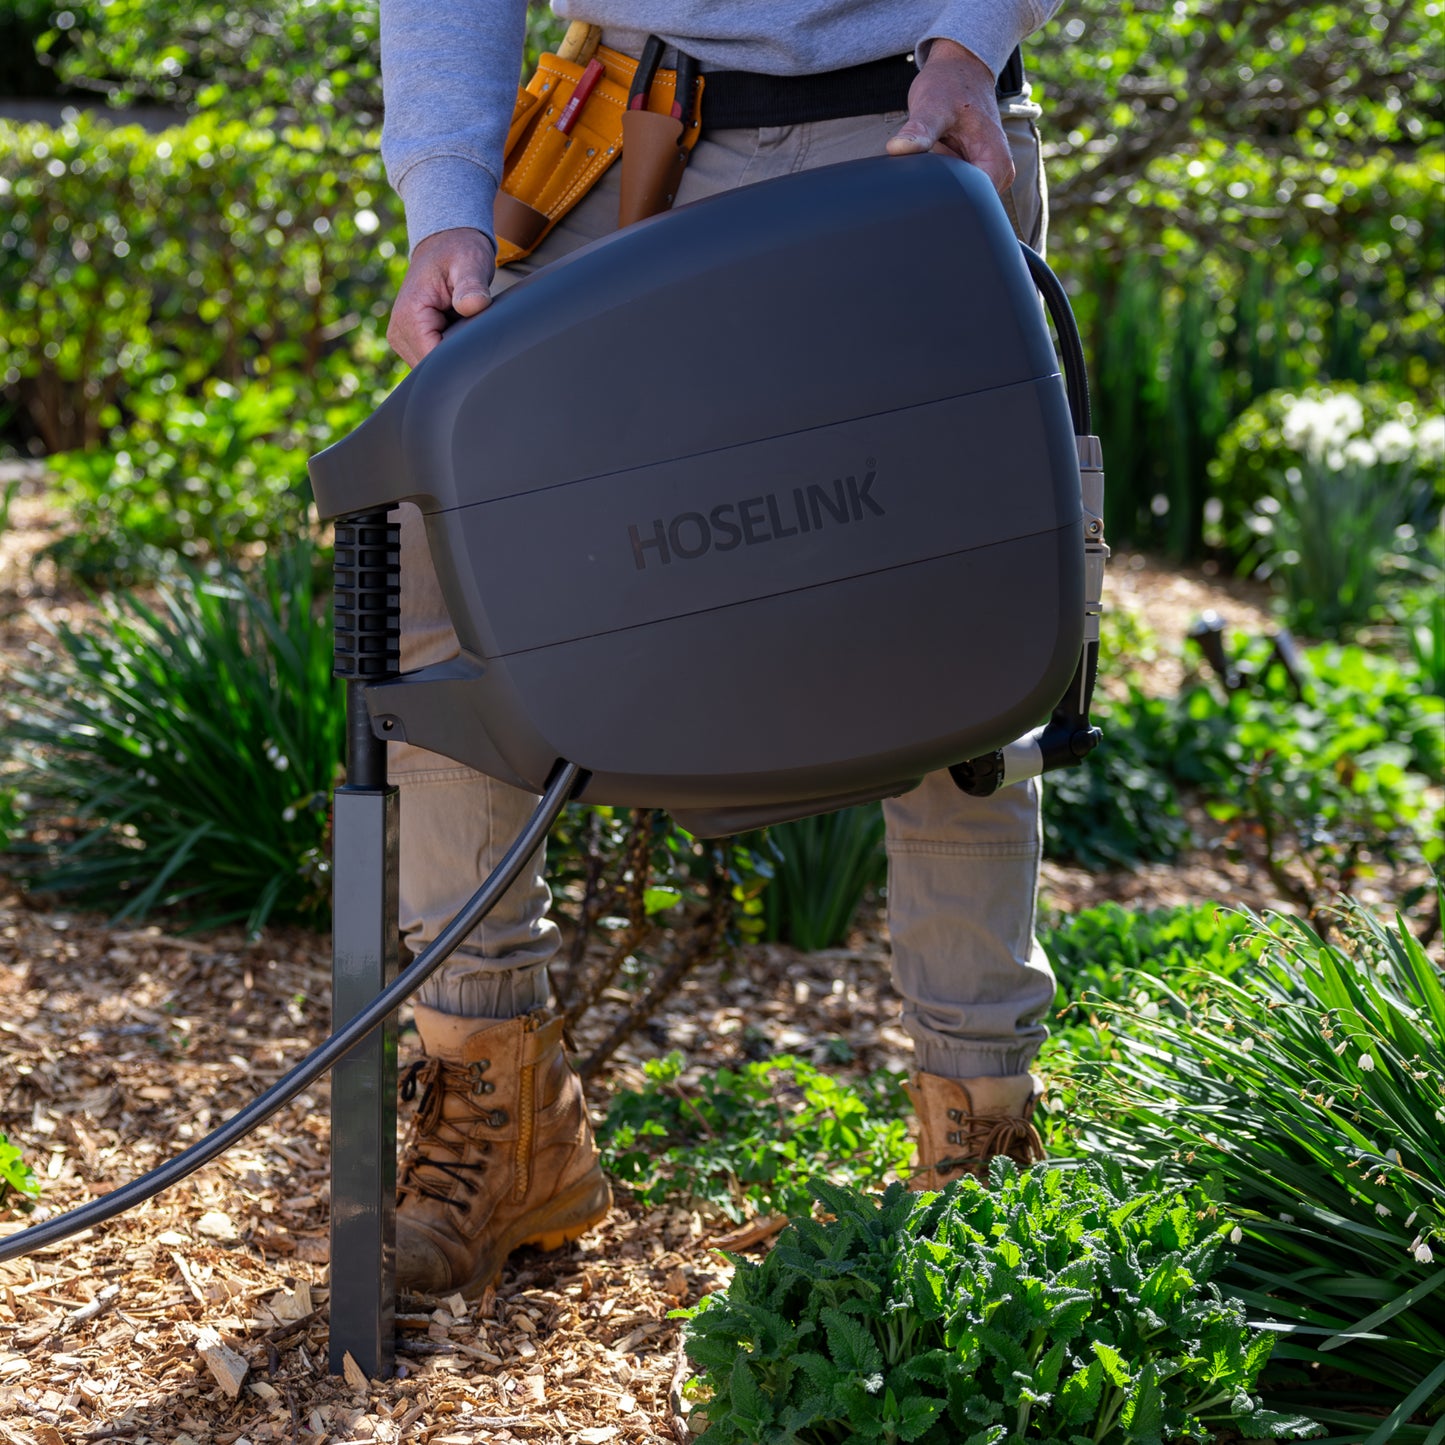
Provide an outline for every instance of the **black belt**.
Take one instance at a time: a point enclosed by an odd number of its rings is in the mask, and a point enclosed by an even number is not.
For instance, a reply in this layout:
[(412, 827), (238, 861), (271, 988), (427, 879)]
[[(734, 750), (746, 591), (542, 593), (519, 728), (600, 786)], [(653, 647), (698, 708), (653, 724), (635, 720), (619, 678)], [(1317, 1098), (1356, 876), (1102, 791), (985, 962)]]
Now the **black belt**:
[[(782, 77), (738, 71), (706, 72), (701, 118), (705, 130), (783, 126), (907, 110), (908, 91), (919, 70), (911, 56), (896, 56), (844, 69), (812, 75)], [(996, 83), (998, 97), (1016, 94), (1023, 88), (1024, 74), (1020, 50), (1014, 49)]]

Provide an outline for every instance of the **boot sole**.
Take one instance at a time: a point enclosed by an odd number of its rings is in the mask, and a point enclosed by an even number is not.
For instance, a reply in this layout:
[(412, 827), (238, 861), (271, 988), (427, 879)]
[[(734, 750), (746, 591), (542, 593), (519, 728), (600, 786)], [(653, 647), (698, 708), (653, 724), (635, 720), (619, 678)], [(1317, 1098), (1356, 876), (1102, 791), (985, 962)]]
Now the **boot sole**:
[(494, 1263), (490, 1263), (458, 1289), (465, 1300), (475, 1299), (500, 1279), (506, 1260), (515, 1249), (532, 1246), (543, 1251), (554, 1251), (573, 1241), (608, 1217), (612, 1204), (611, 1188), (599, 1169), (585, 1177), (568, 1192), (552, 1200), (513, 1230), (502, 1236)]

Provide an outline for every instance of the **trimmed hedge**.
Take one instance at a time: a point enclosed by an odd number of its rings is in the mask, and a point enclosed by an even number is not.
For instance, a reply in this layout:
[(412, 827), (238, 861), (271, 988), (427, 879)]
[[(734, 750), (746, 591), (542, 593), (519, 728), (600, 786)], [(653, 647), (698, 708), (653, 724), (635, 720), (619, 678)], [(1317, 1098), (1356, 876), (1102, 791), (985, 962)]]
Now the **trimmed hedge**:
[(403, 272), (405, 250), (400, 211), (385, 181), (374, 137), (359, 132), (343, 138), (314, 129), (269, 130), (203, 116), (160, 135), (82, 118), (60, 129), (0, 124), (0, 394), (47, 452), (96, 445), (115, 427), (176, 389), (193, 390), (207, 378), (231, 381), (287, 373), (293, 384), (329, 368), (328, 389), (348, 388), (344, 373), (353, 367), (371, 382), (390, 365), (383, 337), (386, 316)]

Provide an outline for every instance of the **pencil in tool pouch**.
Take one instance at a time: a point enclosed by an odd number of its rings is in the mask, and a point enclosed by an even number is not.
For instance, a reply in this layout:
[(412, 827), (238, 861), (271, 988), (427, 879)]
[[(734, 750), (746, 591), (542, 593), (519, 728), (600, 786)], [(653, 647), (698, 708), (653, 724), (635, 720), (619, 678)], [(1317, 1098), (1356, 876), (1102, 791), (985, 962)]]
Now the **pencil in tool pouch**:
[[(609, 47), (574, 43), (573, 26), (558, 54), (543, 54), (534, 75), (519, 92), (507, 140), (504, 176), (494, 209), (499, 266), (524, 258), (592, 187), (623, 152), (624, 122), (638, 61)], [(678, 128), (677, 72), (658, 69), (639, 109), (673, 122), (680, 155), (685, 155), (699, 139), (702, 78), (698, 77), (686, 119)], [(580, 105), (571, 106), (581, 89)]]

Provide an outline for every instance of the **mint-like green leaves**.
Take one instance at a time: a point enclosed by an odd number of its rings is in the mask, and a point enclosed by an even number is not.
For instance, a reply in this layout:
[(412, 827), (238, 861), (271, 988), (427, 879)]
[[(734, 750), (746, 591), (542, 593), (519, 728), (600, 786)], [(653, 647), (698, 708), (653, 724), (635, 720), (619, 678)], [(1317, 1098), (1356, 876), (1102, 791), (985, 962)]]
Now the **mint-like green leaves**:
[(732, 1285), (688, 1312), (686, 1351), (701, 1371), (696, 1387), (707, 1424), (702, 1445), (826, 1445), (847, 1441), (1046, 1445), (1150, 1445), (1209, 1438), (1209, 1423), (1247, 1419), (1250, 1432), (1295, 1439), (1320, 1432), (1310, 1421), (1265, 1413), (1250, 1391), (1269, 1354), (1270, 1337), (1250, 1333), (1240, 1307), (1211, 1284), (1225, 1227), (1204, 1195), (1128, 1189), (1113, 1165), (1038, 1169), (1022, 1176), (1007, 1160), (994, 1160), (990, 1191), (967, 1179), (938, 1194), (913, 1195), (897, 1184), (879, 1197), (817, 1180), (811, 1191), (831, 1220), (796, 1220), (760, 1265), (740, 1260)]

